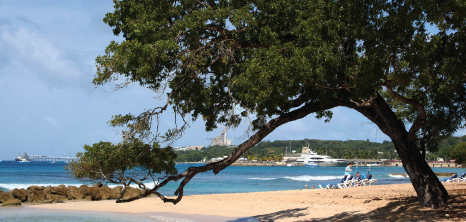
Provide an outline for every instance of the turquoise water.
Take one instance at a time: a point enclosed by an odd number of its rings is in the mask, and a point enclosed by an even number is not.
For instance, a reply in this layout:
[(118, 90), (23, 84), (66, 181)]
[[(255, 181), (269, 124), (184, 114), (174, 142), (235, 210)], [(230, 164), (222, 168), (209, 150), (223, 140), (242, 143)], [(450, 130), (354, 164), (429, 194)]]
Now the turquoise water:
[[(198, 174), (189, 183), (184, 190), (185, 195), (194, 195), (231, 193), (289, 190), (304, 189), (306, 185), (310, 188), (314, 185), (317, 189), (319, 184), (339, 182), (344, 173), (344, 167), (289, 167), (283, 166), (261, 167), (230, 166), (215, 176), (212, 171)], [(64, 170), (65, 162), (28, 162), (2, 161), (0, 165), (0, 190), (7, 191), (16, 188), (26, 188), (32, 185), (45, 186), (57, 186), (61, 184), (79, 186), (85, 183), (74, 178)], [(143, 221), (147, 220), (154, 221), (192, 221), (178, 218), (168, 220), (160, 219), (165, 217), (146, 217), (135, 215), (128, 215), (97, 213), (90, 213), (35, 211), (31, 212), (26, 208), (0, 208), (0, 221), (136, 221)], [(373, 174), (373, 178), (378, 180), (377, 185), (409, 183), (409, 178), (389, 175), (392, 173), (406, 173), (403, 167), (371, 167), (369, 172)], [(163, 194), (172, 196), (180, 181), (170, 183), (159, 191)], [(434, 172), (455, 173), (461, 174), (466, 170), (455, 168), (433, 168)], [(203, 164), (176, 164), (180, 173), (190, 166), (199, 166)], [(353, 167), (353, 172), (368, 173), (368, 167)], [(22, 211), (19, 215), (17, 211)], [(112, 187), (117, 185), (108, 185)]]
[[(307, 184), (310, 189), (310, 187), (325, 183), (338, 182), (344, 174), (344, 167), (288, 167), (284, 166), (260, 167), (230, 166), (215, 176), (211, 171), (199, 174), (194, 177), (185, 188), (185, 195), (194, 195), (227, 193), (250, 192), (303, 189)], [(50, 163), (52, 162), (26, 162), (4, 161), (0, 163), (0, 190), (7, 191), (16, 188), (26, 188), (32, 185), (43, 186), (57, 186), (61, 184), (79, 186), (85, 183), (74, 178), (63, 169), (66, 163), (62, 162)], [(371, 167), (370, 171), (375, 179), (379, 179), (377, 184), (390, 184), (409, 183), (410, 179), (398, 176), (391, 176), (390, 173), (406, 173), (403, 167)], [(171, 182), (160, 190), (164, 195), (173, 195), (180, 181), (178, 182)], [(433, 168), (434, 172), (462, 173), (466, 170), (459, 168)], [(200, 166), (203, 164), (176, 164), (180, 173), (190, 166)], [(366, 175), (369, 167), (353, 167), (353, 172), (358, 171)], [(150, 186), (151, 182), (146, 184)], [(117, 185), (108, 185), (111, 187)]]

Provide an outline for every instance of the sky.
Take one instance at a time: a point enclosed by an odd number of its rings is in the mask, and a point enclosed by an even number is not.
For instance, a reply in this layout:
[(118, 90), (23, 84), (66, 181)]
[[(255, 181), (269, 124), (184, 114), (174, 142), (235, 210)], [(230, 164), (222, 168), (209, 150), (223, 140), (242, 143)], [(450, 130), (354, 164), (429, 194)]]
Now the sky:
[[(111, 128), (107, 123), (114, 114), (141, 113), (144, 109), (156, 107), (160, 101), (153, 99), (156, 95), (150, 91), (136, 85), (115, 91), (112, 84), (97, 87), (91, 83), (96, 71), (95, 58), (104, 54), (105, 47), (113, 40), (122, 41), (122, 37), (114, 36), (111, 28), (101, 21), (106, 13), (113, 11), (113, 2), (109, 0), (21, 0), (0, 0), (0, 160), (12, 160), (20, 153), (26, 152), (30, 155), (45, 155), (57, 157), (75, 156), (77, 152), (83, 152), (83, 145), (105, 141), (117, 143), (121, 140), (120, 129)], [(378, 142), (391, 140), (360, 114), (347, 108), (333, 109), (335, 115), (329, 124), (312, 116), (283, 125), (268, 136), (264, 140), (300, 140), (304, 139), (337, 140), (368, 140)], [(211, 142), (207, 138), (212, 138), (221, 133), (222, 129), (206, 132), (202, 121), (196, 121), (173, 146), (200, 145), (208, 146)], [(246, 124), (239, 128), (228, 130), (228, 137), (236, 146), (246, 139), (243, 136)], [(161, 128), (173, 127), (173, 122), (168, 118), (162, 120)]]

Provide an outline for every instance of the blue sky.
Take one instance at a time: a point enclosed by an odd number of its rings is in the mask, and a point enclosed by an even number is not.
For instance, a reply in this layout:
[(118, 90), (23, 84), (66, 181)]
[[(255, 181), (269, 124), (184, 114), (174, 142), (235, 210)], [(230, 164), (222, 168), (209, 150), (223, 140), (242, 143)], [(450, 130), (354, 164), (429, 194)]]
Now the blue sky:
[[(107, 122), (114, 114), (139, 113), (146, 108), (154, 108), (159, 101), (154, 99), (155, 94), (148, 90), (135, 85), (114, 92), (111, 84), (96, 88), (91, 82), (95, 73), (95, 57), (104, 54), (104, 49), (112, 40), (121, 41), (119, 37), (113, 35), (111, 28), (102, 22), (105, 13), (113, 11), (113, 2), (109, 0), (92, 1), (88, 0), (50, 0), (34, 1), (1, 0), (0, 6), (0, 160), (11, 160), (20, 153), (55, 156), (70, 156), (83, 151), (83, 144), (91, 144), (101, 141), (110, 141), (116, 143), (120, 141), (119, 130), (108, 126)], [(341, 108), (334, 110), (334, 117), (330, 123), (326, 123), (322, 120), (317, 120), (312, 116), (284, 125), (268, 136), (265, 140), (300, 140), (304, 138), (330, 140), (367, 140), (381, 142), (389, 139), (363, 116), (349, 109)], [(177, 146), (194, 145), (210, 145), (208, 138), (212, 138), (221, 133), (221, 129), (206, 133), (202, 121), (191, 123), (191, 128), (173, 145)], [(243, 135), (245, 126), (228, 132), (229, 137), (235, 144), (239, 144), (244, 140)], [(161, 128), (171, 127), (171, 118), (162, 120)]]

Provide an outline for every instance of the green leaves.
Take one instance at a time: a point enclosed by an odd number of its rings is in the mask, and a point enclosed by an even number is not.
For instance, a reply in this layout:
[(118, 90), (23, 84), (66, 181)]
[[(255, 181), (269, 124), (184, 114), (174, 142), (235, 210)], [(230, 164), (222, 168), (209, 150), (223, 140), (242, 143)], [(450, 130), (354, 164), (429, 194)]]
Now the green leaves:
[(464, 142), (459, 144), (451, 151), (450, 156), (453, 159), (455, 159), (455, 163), (460, 164), (466, 164), (466, 142), (465, 144)]
[[(116, 80), (128, 83), (136, 83), (160, 93), (160, 97), (167, 100), (161, 107), (145, 112), (138, 116), (117, 116), (109, 123), (113, 126), (127, 126), (125, 136), (129, 138), (151, 136), (152, 117), (160, 115), (170, 106), (186, 122), (185, 117), (190, 115), (192, 122), (200, 117), (205, 121), (206, 130), (212, 130), (219, 124), (236, 127), (245, 116), (256, 116), (252, 122), (256, 130), (264, 125), (268, 119), (289, 113), (306, 104), (316, 107), (323, 107), (336, 101), (362, 105), (379, 93), (391, 105), (397, 116), (413, 129), (410, 138), (426, 138), (423, 143), (435, 145), (435, 141), (450, 135), (458, 129), (463, 127), (466, 114), (464, 75), (466, 56), (465, 4), (457, 1), (388, 1), (376, 0), (354, 1), (303, 1), (293, 0), (257, 1), (200, 1), (194, 0), (172, 1), (168, 0), (146, 1), (115, 1), (115, 11), (107, 14), (104, 20), (117, 35), (122, 34), (125, 40), (119, 43), (113, 41), (107, 48), (105, 54), (97, 58), (97, 73), (93, 83), (99, 85)], [(167, 132), (166, 138), (178, 138), (185, 126)], [(316, 116), (331, 118), (331, 112), (323, 111)], [(439, 31), (428, 31), (429, 24)]]
[(144, 180), (151, 176), (159, 174), (169, 175), (173, 175), (177, 173), (175, 166), (176, 155), (171, 147), (163, 148), (159, 148), (155, 142), (152, 146), (136, 140), (127, 143), (114, 145), (109, 142), (101, 142), (93, 144), (92, 146), (86, 145), (84, 147), (85, 153), (77, 153), (78, 161), (70, 163), (67, 169), (76, 177), (83, 180), (100, 181), (105, 181), (115, 183), (127, 183), (128, 177), (137, 178)]

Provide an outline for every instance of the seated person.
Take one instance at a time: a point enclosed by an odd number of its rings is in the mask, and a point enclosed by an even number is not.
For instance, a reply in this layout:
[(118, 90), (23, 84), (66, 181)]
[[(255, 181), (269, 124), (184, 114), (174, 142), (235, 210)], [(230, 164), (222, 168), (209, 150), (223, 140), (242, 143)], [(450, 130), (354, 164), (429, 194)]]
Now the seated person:
[(360, 173), (358, 172), (356, 172), (356, 174), (353, 180), (361, 181), (359, 180), (363, 179)]

